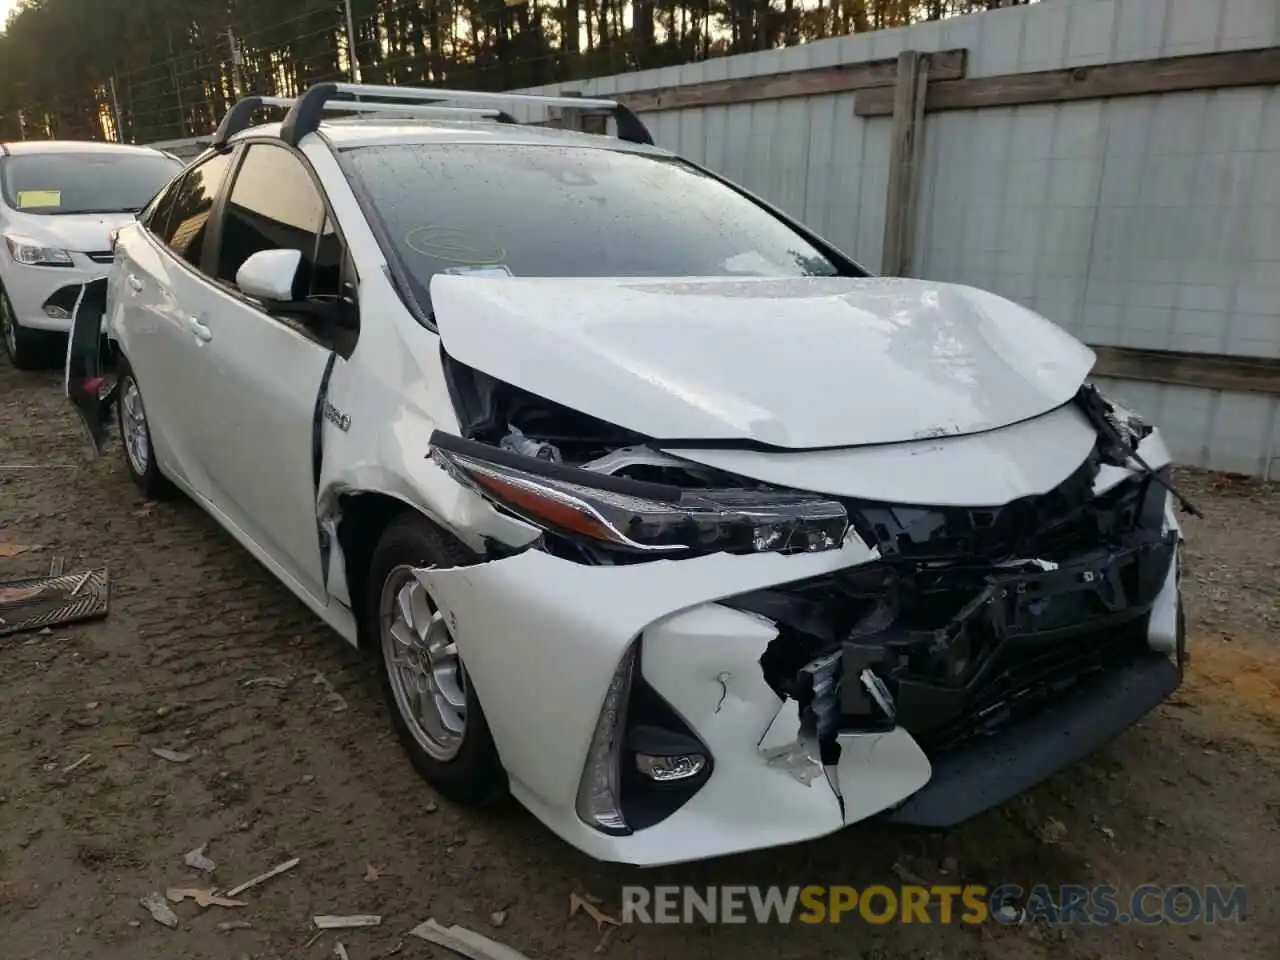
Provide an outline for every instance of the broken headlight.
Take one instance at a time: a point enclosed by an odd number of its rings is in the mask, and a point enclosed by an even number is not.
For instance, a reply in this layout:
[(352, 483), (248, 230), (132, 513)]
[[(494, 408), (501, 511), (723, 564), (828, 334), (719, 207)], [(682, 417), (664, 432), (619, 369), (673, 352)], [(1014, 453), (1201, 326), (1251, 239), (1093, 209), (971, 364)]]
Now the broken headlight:
[(1119, 466), (1126, 466), (1143, 440), (1154, 431), (1139, 415), (1106, 398), (1094, 385), (1086, 384), (1077, 393), (1075, 401), (1103, 440), (1101, 451), (1104, 462)]
[(1136, 449), (1141, 441), (1151, 434), (1153, 430), (1139, 415), (1104, 397), (1105, 402), (1109, 408), (1105, 415), (1108, 422), (1121, 438), (1125, 440), (1131, 449)]
[(437, 432), (432, 436), (432, 458), (458, 480), (510, 512), (548, 531), (622, 551), (668, 554), (713, 553), (816, 552), (840, 547), (850, 524), (843, 505), (815, 494), (769, 489), (710, 489), (684, 490), (676, 486), (632, 480), (521, 456)]

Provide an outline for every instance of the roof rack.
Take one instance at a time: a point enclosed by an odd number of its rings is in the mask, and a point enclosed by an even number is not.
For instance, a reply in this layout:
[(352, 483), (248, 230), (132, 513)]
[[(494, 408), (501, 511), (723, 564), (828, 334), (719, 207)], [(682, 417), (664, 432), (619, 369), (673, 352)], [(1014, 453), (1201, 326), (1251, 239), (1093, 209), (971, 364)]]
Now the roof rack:
[[(460, 116), (490, 119), (508, 123), (516, 123), (515, 118), (498, 109), (466, 108), (410, 103), (375, 102), (341, 99), (336, 99), (322, 104), (319, 109), (336, 112), (365, 113), (385, 113), (398, 116), (456, 118)], [(265, 108), (278, 108), (291, 109), (298, 103), (298, 99), (272, 96), (255, 96), (240, 99), (224, 118), (212, 140), (212, 146), (216, 149), (223, 147), (230, 138), (250, 126), (253, 112)]]
[(403, 115), (450, 116), (465, 115), (491, 117), (501, 122), (516, 123), (515, 119), (502, 110), (479, 108), (467, 105), (505, 103), (611, 113), (615, 117), (619, 139), (649, 145), (654, 143), (651, 134), (636, 114), (623, 104), (614, 101), (573, 96), (547, 96), (447, 89), (356, 84), (326, 82), (313, 85), (300, 98), (250, 97), (238, 101), (225, 116), (214, 138), (213, 147), (220, 148), (234, 135), (249, 127), (254, 111), (266, 107), (287, 107), (288, 111), (280, 131), (281, 139), (295, 147), (305, 135), (317, 130), (325, 111), (378, 112)]

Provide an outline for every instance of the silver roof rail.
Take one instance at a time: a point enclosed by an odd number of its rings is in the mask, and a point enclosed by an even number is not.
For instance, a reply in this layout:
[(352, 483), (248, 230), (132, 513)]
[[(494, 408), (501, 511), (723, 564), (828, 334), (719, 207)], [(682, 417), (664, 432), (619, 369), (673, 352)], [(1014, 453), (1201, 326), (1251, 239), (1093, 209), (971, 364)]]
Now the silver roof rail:
[[(498, 119), (504, 116), (503, 111), (493, 108), (476, 108), (410, 103), (397, 103), (341, 100), (333, 100), (324, 104), (325, 111), (361, 113), (391, 113), (396, 115), (447, 119), (462, 116), (490, 119)], [(260, 97), (262, 106), (290, 109), (297, 103), (297, 98)]]
[[(516, 123), (515, 119), (500, 109), (416, 103), (338, 99), (325, 102), (319, 108), (324, 111), (364, 114), (381, 113), (404, 117), (448, 119), (452, 118), (493, 119), (499, 122)], [(300, 98), (265, 96), (252, 96), (238, 101), (226, 115), (213, 138), (212, 145), (215, 149), (222, 148), (232, 136), (251, 126), (252, 114), (259, 109), (270, 108), (293, 109)]]
[(288, 112), (280, 130), (280, 138), (295, 147), (304, 136), (317, 130), (326, 111), (378, 112), (431, 116), (479, 115), (510, 123), (517, 122), (501, 109), (477, 108), (479, 104), (517, 104), (610, 113), (615, 117), (619, 139), (653, 145), (652, 136), (641, 120), (626, 105), (610, 100), (564, 96), (547, 96), (464, 90), (341, 83), (321, 83), (312, 86), (299, 98), (251, 97), (238, 101), (224, 118), (214, 139), (214, 148), (220, 148), (233, 136), (250, 126), (253, 112), (264, 107), (288, 107)]

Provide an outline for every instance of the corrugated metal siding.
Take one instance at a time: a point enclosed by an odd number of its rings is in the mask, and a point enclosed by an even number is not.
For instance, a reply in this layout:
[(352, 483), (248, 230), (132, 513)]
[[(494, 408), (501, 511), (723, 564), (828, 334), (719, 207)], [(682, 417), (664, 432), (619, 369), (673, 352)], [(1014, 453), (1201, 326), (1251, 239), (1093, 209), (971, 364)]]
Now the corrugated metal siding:
[[(1092, 344), (1280, 357), (1280, 90), (1243, 89), (929, 114), (926, 124), (922, 181), (914, 227), (916, 275), (988, 288), (1037, 310)], [(902, 50), (968, 49), (970, 77), (1280, 45), (1280, 0), (1054, 0), (1034, 5), (769, 51), (564, 85), (590, 96), (751, 76), (893, 56)], [(853, 116), (854, 93), (643, 114), (658, 143), (726, 175), (805, 222), (874, 271), (881, 263), (891, 120)], [(1186, 463), (1263, 475), (1280, 473), (1279, 401), (1266, 396), (1127, 382), (1109, 387), (1163, 426), (1176, 456)]]
[(1158, 425), (1176, 462), (1200, 467), (1241, 473), (1280, 481), (1280, 399), (1259, 394), (1231, 393), (1183, 386), (1097, 378), (1096, 382), (1101, 390)]
[(920, 275), (986, 287), (1036, 309), (1092, 344), (1280, 358), (1280, 149), (1280, 94), (1277, 90), (1249, 89), (944, 113), (929, 118), (915, 264)]

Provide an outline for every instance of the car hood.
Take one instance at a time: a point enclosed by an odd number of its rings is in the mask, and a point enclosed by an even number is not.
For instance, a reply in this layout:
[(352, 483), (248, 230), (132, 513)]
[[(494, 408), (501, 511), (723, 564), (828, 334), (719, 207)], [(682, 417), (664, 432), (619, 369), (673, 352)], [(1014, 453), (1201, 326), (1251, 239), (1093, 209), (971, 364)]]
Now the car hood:
[(807, 279), (547, 279), (437, 275), (430, 284), (432, 303), (444, 350), (460, 362), (548, 400), (659, 440), (737, 440), (795, 449), (876, 444), (987, 431), (1034, 417), (1070, 400), (1096, 359), (1092, 351), (1044, 318), (993, 294), (967, 287), (908, 279), (817, 278)]
[(133, 213), (108, 213), (102, 214), (40, 215), (32, 214), (13, 215), (8, 232), (24, 236), (61, 249), (84, 253), (105, 252), (111, 249), (110, 235), (113, 230), (126, 226), (136, 219)]

